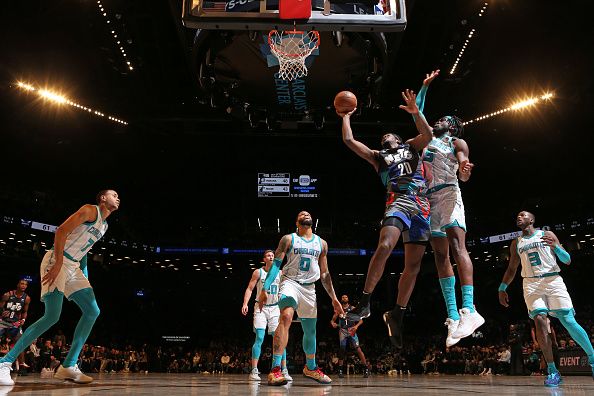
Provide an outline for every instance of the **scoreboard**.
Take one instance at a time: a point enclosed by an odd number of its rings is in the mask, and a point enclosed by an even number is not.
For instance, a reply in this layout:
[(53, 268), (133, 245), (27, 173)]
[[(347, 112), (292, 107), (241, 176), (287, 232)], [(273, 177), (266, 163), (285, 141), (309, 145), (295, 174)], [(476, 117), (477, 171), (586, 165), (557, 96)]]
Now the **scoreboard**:
[(310, 174), (300, 173), (258, 173), (258, 182), (257, 186), (259, 198), (266, 197), (308, 198), (319, 198), (319, 178)]

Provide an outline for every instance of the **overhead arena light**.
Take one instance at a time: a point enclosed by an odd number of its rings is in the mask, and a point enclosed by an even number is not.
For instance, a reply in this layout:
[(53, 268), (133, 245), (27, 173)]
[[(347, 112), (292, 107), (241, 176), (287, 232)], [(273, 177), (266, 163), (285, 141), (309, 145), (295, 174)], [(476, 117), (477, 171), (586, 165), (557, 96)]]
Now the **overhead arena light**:
[[(468, 35), (461, 49), (460, 50), (458, 55), (449, 73), (451, 76), (455, 72), (458, 65), (462, 58), (464, 53), (469, 45), (472, 38), (475, 34), (477, 29), (473, 28), (468, 34)], [(478, 15), (480, 17), (482, 17), (486, 10), (488, 6), (488, 2), (485, 2)]]
[(513, 104), (505, 108), (477, 117), (463, 123), (465, 125), (474, 123), (506, 113), (512, 111), (517, 111), (552, 99), (554, 95), (553, 93), (546, 93), (538, 97), (535, 97), (520, 101)]
[(37, 93), (38, 96), (43, 99), (60, 105), (64, 104), (95, 115), (123, 125), (128, 125), (128, 122), (125, 121), (113, 116), (109, 115), (97, 110), (80, 104), (71, 100), (65, 96), (51, 90), (38, 88), (31, 84), (20, 81), (17, 81), (16, 87), (26, 92)]

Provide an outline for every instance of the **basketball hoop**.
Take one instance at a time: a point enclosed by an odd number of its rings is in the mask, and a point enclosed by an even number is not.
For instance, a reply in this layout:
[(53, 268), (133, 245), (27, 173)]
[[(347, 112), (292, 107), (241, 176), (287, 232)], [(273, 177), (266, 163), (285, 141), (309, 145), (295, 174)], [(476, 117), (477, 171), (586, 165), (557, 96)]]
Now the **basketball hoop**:
[(319, 46), (320, 40), (319, 32), (314, 30), (307, 32), (293, 30), (280, 32), (276, 30), (271, 30), (268, 36), (268, 40), (272, 54), (278, 59), (280, 67), (279, 72), (280, 77), (285, 80), (294, 80), (303, 76), (307, 76), (308, 70), (305, 64), (306, 58)]

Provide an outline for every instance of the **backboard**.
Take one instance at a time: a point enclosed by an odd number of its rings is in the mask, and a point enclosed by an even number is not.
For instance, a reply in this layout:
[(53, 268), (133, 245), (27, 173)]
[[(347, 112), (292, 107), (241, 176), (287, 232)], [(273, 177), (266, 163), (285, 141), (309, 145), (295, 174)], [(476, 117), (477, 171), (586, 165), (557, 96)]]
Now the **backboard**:
[(300, 30), (370, 32), (402, 32), (406, 26), (406, 15), (405, 0), (385, 0), (387, 3), (374, 3), (375, 0), (363, 0), (359, 3), (347, 3), (343, 0), (312, 0), (312, 10), (311, 15), (308, 19), (294, 20), (280, 18), (278, 8), (278, 0), (233, 0), (223, 1), (201, 0), (184, 0), (182, 16), (185, 26), (190, 28), (214, 30), (250, 30), (255, 31), (286, 30), (295, 29)]

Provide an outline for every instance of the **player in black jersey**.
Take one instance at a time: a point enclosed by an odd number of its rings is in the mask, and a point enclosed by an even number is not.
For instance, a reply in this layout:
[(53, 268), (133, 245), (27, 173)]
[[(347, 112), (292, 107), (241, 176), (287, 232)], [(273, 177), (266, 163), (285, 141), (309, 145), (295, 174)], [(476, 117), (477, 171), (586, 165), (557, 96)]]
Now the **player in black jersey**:
[[(4, 334), (8, 334), (15, 343), (19, 339), (23, 332), (22, 328), (26, 320), (31, 299), (25, 292), (28, 286), (28, 281), (23, 279), (18, 282), (16, 289), (5, 293), (2, 297), (0, 304), (1, 315), (0, 318), (0, 339)], [(17, 359), (17, 366), (29, 367), (24, 362), (24, 355), (22, 352)]]
[(341, 295), (341, 304), (346, 315), (339, 315), (335, 313), (331, 320), (331, 327), (339, 329), (340, 354), (339, 357), (339, 370), (338, 374), (339, 378), (343, 378), (345, 369), (348, 345), (351, 345), (356, 351), (364, 367), (364, 378), (369, 378), (369, 369), (366, 358), (360, 346), (359, 340), (356, 332), (363, 322), (360, 318), (352, 318), (349, 314), (354, 308), (354, 306), (350, 305), (348, 295)]
[[(405, 244), (405, 273), (411, 272), (411, 282), (417, 277), (409, 269), (415, 267), (421, 259), (430, 236), (429, 219), (429, 202), (424, 196), (425, 184), (421, 153), (433, 137), (431, 128), (415, 102), (416, 96), (410, 89), (401, 94), (406, 104), (399, 107), (412, 115), (419, 134), (413, 138), (405, 141), (398, 135), (391, 133), (385, 134), (381, 140), (382, 150), (372, 150), (364, 144), (354, 139), (349, 117), (354, 113), (338, 113), (343, 118), (342, 137), (346, 145), (359, 156), (371, 164), (380, 176), (387, 190), (386, 208), (378, 245), (369, 265), (366, 281), (360, 303), (351, 313), (364, 318), (370, 316), (370, 296), (383, 274), (386, 262), (401, 235)], [(386, 313), (383, 318), (388, 326), (391, 341), (397, 346), (401, 346), (401, 334), (394, 334), (393, 318), (400, 317), (402, 309), (398, 305), (394, 310)]]

